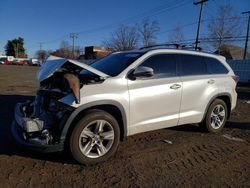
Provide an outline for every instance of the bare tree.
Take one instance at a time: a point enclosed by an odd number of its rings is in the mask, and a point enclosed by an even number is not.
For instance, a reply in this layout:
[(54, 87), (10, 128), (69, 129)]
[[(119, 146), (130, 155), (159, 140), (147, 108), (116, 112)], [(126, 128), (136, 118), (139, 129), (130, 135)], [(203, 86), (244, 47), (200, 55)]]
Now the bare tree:
[(67, 41), (62, 41), (60, 45), (60, 48), (52, 52), (50, 52), (50, 54), (56, 56), (66, 58), (72, 58), (73, 56), (72, 52), (71, 47)]
[(240, 20), (240, 18), (237, 13), (235, 13), (233, 8), (230, 4), (226, 4), (219, 7), (218, 12), (218, 14), (209, 21), (208, 26), (207, 24), (209, 37), (211, 38), (211, 45), (217, 49), (219, 49), (221, 45), (227, 43), (227, 39), (232, 37), (236, 37), (240, 35), (242, 26)]
[(39, 50), (36, 52), (36, 56), (39, 61), (44, 62), (48, 55), (48, 52), (44, 50)]
[(122, 51), (135, 49), (137, 47), (138, 39), (138, 34), (136, 28), (134, 27), (122, 25), (118, 29), (111, 33), (111, 37), (110, 39), (103, 42), (104, 46), (115, 51)]
[(152, 21), (151, 21), (148, 19), (144, 19), (141, 24), (138, 24), (137, 27), (140, 39), (141, 39), (143, 46), (149, 46), (155, 44), (156, 34), (160, 29), (158, 22), (156, 20)]
[(70, 46), (68, 41), (62, 41), (60, 45), (60, 48), (58, 49), (59, 53), (61, 53), (63, 57), (67, 58), (71, 58), (72, 57), (72, 53), (71, 46)]
[(181, 28), (178, 24), (169, 35), (168, 38), (168, 39), (170, 43), (181, 43), (185, 38), (184, 33), (183, 33)]

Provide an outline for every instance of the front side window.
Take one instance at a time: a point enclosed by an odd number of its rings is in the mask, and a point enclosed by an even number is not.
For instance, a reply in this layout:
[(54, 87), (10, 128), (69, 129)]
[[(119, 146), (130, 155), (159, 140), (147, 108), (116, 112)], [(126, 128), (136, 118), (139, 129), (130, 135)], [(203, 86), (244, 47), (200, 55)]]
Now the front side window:
[(180, 64), (180, 73), (183, 77), (184, 76), (201, 75), (208, 74), (207, 67), (206, 63), (203, 57), (201, 56), (193, 55), (179, 54), (178, 57)]
[(175, 55), (173, 54), (159, 54), (150, 57), (143, 62), (140, 66), (144, 66), (152, 68), (154, 70), (154, 74), (153, 78), (158, 78), (171, 77), (176, 76), (176, 64)]

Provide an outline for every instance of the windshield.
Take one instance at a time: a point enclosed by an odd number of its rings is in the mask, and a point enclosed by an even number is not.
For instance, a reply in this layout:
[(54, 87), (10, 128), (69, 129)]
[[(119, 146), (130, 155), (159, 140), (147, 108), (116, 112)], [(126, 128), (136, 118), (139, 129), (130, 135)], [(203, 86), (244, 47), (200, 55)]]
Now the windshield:
[(91, 64), (91, 66), (104, 73), (113, 77), (113, 76), (117, 76), (119, 74), (132, 63), (144, 54), (143, 52), (120, 52), (122, 53), (118, 53), (112, 54)]

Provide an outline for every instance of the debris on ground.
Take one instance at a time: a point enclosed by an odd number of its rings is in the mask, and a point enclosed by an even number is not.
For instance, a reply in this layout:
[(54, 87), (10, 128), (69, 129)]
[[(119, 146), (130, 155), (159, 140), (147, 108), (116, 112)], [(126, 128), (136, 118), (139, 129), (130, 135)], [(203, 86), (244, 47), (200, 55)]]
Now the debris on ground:
[(170, 144), (173, 144), (173, 142), (169, 140), (165, 140), (167, 139), (163, 140), (163, 142)]
[(242, 142), (244, 142), (244, 140), (240, 138), (234, 137), (232, 135), (228, 134), (221, 135), (223, 136), (223, 137), (229, 140), (237, 141)]
[(242, 103), (245, 103), (250, 104), (250, 100), (246, 100), (242, 101)]

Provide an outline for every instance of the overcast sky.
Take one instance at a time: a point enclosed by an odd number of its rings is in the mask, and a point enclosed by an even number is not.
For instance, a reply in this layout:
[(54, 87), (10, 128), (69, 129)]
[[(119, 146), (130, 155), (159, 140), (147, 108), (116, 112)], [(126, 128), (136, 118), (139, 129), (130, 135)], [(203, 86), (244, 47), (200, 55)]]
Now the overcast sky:
[[(67, 41), (71, 43), (71, 39), (69, 37), (69, 33), (74, 32), (78, 32), (78, 37), (76, 41), (76, 45), (82, 46), (95, 45), (100, 45), (105, 40), (109, 38), (111, 32), (122, 24), (129, 25), (133, 25), (140, 22), (144, 18), (148, 18), (152, 20), (158, 20), (161, 29), (158, 34), (157, 39), (158, 43), (166, 42), (172, 29), (179, 25), (183, 30), (186, 39), (191, 39), (195, 38), (197, 24), (193, 23), (198, 21), (199, 6), (193, 6), (193, 0), (107, 0), (105, 1), (91, 0), (5, 0), (0, 0), (0, 51), (4, 51), (4, 47), (7, 41), (16, 37), (23, 37), (28, 55), (33, 56), (35, 51), (39, 49), (39, 42), (43, 42), (43, 49), (50, 50), (54, 50), (60, 46), (61, 41)], [(234, 6), (235, 11), (240, 15), (244, 11), (250, 10), (250, 0), (210, 0), (204, 4), (203, 20), (209, 19), (216, 14), (218, 6), (228, 3)], [(206, 36), (206, 22), (204, 22), (201, 28), (201, 35)], [(242, 23), (247, 24), (247, 18), (241, 18)], [(242, 32), (245, 36), (245, 28)]]

